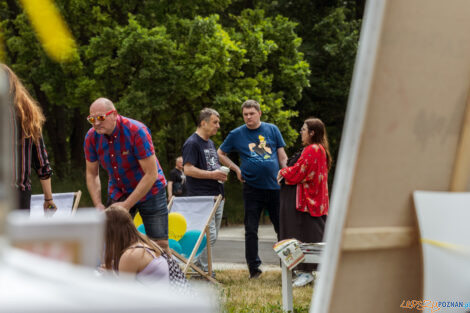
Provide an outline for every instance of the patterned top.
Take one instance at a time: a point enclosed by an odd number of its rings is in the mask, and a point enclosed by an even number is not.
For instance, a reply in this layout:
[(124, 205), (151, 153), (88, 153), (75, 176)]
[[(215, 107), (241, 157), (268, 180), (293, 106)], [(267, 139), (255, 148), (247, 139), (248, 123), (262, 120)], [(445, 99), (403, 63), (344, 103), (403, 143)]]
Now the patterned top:
[(20, 124), (16, 117), (15, 111), (12, 105), (10, 107), (10, 121), (12, 125), (10, 128), (13, 133), (11, 138), (17, 138), (13, 143), (15, 146), (12, 157), (15, 171), (14, 174), (14, 183), (15, 187), (22, 191), (31, 190), (31, 181), (30, 177), (32, 167), (36, 172), (38, 176), (41, 180), (49, 179), (52, 174), (52, 170), (50, 165), (42, 136), (36, 143), (30, 138), (23, 138)]
[(313, 144), (304, 148), (303, 152), (298, 160), (293, 166), (284, 168), (280, 172), (285, 179), (286, 184), (291, 185), (297, 184), (296, 209), (303, 212), (309, 212), (311, 216), (318, 216), (327, 215), (329, 206), (328, 185), (328, 170), (326, 153), (322, 145), (317, 144)]
[[(118, 115), (115, 129), (111, 135), (101, 135), (95, 132), (94, 128), (90, 129), (85, 138), (84, 149), (86, 159), (90, 162), (94, 162), (99, 161), (101, 165), (108, 173), (109, 178), (108, 185), (108, 196), (115, 201), (119, 201), (124, 196), (129, 196), (134, 190), (142, 178), (144, 173), (138, 161), (154, 155), (155, 153), (153, 144), (149, 129), (143, 123)], [(156, 163), (158, 171), (158, 178), (148, 193), (139, 202), (147, 200), (152, 195), (156, 195), (159, 190), (166, 187), (166, 181), (161, 167), (157, 158)]]

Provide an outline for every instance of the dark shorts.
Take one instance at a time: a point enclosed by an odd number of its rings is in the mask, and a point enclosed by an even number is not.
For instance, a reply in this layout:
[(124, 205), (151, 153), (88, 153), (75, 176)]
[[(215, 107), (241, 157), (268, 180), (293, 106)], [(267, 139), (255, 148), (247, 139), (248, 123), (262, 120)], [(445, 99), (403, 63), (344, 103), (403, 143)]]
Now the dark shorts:
[(163, 240), (168, 239), (168, 214), (166, 190), (163, 187), (157, 194), (152, 196), (148, 199), (135, 205), (131, 208), (129, 212), (133, 218), (139, 212), (142, 218), (146, 233), (149, 238), (157, 240)]

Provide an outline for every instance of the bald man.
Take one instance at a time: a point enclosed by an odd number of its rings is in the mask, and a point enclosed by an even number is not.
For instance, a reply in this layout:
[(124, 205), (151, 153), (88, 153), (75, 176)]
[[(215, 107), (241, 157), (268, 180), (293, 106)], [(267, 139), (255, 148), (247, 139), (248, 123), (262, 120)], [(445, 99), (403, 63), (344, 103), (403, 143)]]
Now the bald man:
[(99, 98), (90, 105), (90, 114), (87, 119), (93, 127), (88, 132), (85, 138), (84, 148), (86, 159), (86, 178), (88, 191), (95, 207), (100, 210), (105, 210), (101, 197), (101, 186), (99, 174), (99, 163), (107, 172), (109, 177), (107, 206), (112, 204), (120, 206), (129, 211), (133, 218), (138, 211), (144, 223), (146, 234), (155, 241), (163, 248), (168, 250), (168, 213), (165, 188), (166, 182), (163, 172), (155, 154), (154, 148), (149, 129), (141, 122), (119, 115), (112, 102), (105, 98)]

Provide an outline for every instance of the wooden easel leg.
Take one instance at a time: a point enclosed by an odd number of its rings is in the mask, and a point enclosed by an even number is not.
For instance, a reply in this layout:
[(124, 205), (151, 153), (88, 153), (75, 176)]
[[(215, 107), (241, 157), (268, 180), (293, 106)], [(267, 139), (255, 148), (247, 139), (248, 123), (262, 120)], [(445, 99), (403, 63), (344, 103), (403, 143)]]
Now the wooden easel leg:
[(212, 260), (210, 238), (210, 233), (209, 228), (210, 227), (206, 226), (206, 243), (208, 262), (208, 275), (212, 277)]
[(467, 100), (465, 113), (458, 144), (452, 174), (450, 187), (450, 191), (457, 192), (462, 192), (467, 191), (470, 173), (470, 91), (468, 97), (467, 95)]

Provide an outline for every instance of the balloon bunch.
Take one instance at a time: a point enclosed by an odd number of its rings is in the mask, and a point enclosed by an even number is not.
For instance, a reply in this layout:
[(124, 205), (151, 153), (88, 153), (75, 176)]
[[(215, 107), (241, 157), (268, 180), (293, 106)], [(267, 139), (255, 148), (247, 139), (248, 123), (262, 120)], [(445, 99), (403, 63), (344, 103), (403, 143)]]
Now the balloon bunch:
[[(187, 224), (186, 220), (182, 214), (174, 212), (168, 215), (168, 226), (169, 244), (170, 248), (187, 258), (189, 258), (193, 249), (196, 244), (199, 237), (202, 231), (196, 230), (187, 230)], [(146, 234), (144, 225), (141, 217), (139, 213), (137, 213), (134, 219), (134, 223), (137, 228), (137, 230), (144, 234)], [(205, 248), (206, 244), (206, 237), (205, 235), (202, 241), (196, 254), (197, 256)]]

